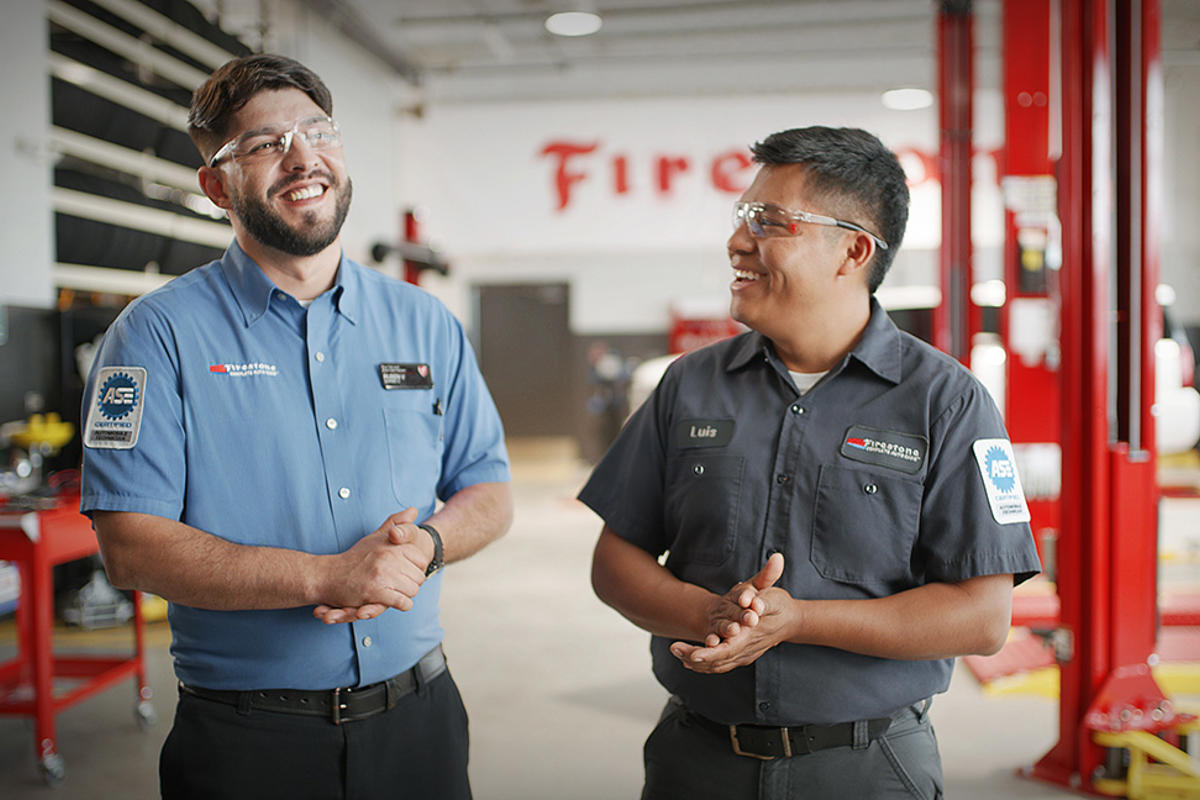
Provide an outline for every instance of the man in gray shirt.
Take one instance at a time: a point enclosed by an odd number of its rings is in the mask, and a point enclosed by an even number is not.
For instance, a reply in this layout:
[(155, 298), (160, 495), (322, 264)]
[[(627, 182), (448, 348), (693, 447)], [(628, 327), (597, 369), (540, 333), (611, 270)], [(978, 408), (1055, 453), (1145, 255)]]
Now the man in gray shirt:
[(593, 583), (599, 597), (652, 635), (653, 672), (672, 696), (645, 748), (645, 800), (661, 798), (941, 797), (941, 766), (928, 715), (930, 697), (948, 688), (954, 656), (998, 651), (1009, 629), (1012, 586), (1040, 570), (1027, 509), (1000, 414), (983, 386), (958, 362), (897, 329), (874, 298), (906, 230), (909, 194), (895, 155), (864, 130), (816, 127), (778, 132), (753, 147), (761, 169), (736, 206), (728, 251), (733, 272), (731, 314), (752, 331), (680, 358), (624, 429), (579, 496), (606, 522), (594, 554)]

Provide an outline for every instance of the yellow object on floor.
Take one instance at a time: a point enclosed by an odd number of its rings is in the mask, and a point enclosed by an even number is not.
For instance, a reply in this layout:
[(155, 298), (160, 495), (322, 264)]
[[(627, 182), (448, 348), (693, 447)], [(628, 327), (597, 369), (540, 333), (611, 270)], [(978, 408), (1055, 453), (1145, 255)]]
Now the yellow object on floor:
[[(1130, 761), (1123, 779), (1097, 778), (1093, 780), (1093, 788), (1100, 793), (1137, 800), (1181, 800), (1186, 797), (1200, 800), (1200, 763), (1181, 750), (1152, 734), (1144, 731), (1127, 731), (1123, 732), (1098, 732), (1094, 734), (1095, 741), (1103, 747), (1128, 749)], [(1181, 734), (1195, 728), (1194, 722), (1180, 728)]]

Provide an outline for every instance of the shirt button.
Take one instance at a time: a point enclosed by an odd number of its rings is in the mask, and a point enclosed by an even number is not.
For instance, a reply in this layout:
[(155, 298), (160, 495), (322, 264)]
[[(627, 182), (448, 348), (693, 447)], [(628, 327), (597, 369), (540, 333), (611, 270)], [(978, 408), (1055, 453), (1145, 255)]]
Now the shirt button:
[(877, 485), (873, 483), (868, 483), (863, 486), (865, 492), (868, 494), (875, 494), (877, 491)]
[(331, 430), (338, 428), (338, 421), (334, 418), (328, 418), (325, 422), (326, 427)]
[(693, 467), (693, 471), (697, 476), (704, 474), (704, 466), (701, 464), (697, 464)]
[(343, 486), (338, 492), (339, 497), (343, 499), (348, 499), (351, 493), (349, 489)]
[(319, 363), (325, 361), (325, 354), (321, 351), (317, 351), (314, 355), (315, 360)]
[(761, 712), (766, 712), (770, 709), (771, 705), (769, 702), (764, 701), (759, 703), (758, 707)]
[(776, 476), (776, 482), (780, 485), (784, 485), (788, 483), (790, 479), (790, 476), (786, 474), (780, 474)]
[(798, 405), (791, 405), (791, 412), (797, 415), (801, 415), (805, 413), (805, 409)]
[(372, 638), (368, 635), (362, 639), (362, 645), (367, 648), (371, 647), (373, 642)]

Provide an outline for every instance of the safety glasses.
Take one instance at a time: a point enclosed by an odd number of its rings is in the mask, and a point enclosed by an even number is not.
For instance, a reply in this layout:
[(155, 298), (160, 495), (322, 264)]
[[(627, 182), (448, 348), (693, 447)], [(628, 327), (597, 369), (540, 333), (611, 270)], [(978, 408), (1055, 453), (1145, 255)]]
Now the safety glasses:
[(848, 221), (804, 211), (790, 210), (766, 203), (740, 201), (734, 204), (732, 223), (735, 229), (744, 223), (752, 236), (756, 238), (785, 237), (798, 235), (800, 231), (799, 223), (805, 223), (843, 228), (861, 232), (871, 237), (880, 249), (888, 250), (888, 244), (880, 237), (859, 225)]
[(230, 157), (237, 163), (256, 162), (266, 162), (282, 158), (290, 149), (295, 138), (300, 136), (313, 150), (327, 150), (341, 145), (341, 134), (337, 123), (329, 116), (314, 116), (296, 122), (288, 129), (281, 131), (270, 129), (257, 129), (245, 132), (223, 145), (209, 161), (209, 167), (215, 167), (223, 158)]

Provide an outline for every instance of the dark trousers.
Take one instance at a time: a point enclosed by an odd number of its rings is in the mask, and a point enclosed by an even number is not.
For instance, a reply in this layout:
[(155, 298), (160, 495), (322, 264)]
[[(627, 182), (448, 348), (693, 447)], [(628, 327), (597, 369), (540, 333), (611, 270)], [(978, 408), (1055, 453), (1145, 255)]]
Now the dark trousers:
[(923, 702), (896, 713), (887, 734), (859, 749), (850, 746), (834, 747), (806, 754), (766, 761), (734, 754), (730, 737), (699, 721), (673, 697), (644, 746), (645, 784), (641, 800), (821, 800), (915, 798), (919, 800), (942, 799), (942, 769), (936, 741), (928, 716), (928, 703)]
[(325, 800), (471, 800), (468, 776), (468, 718), (456, 686), (448, 670), (401, 699), (394, 708), (368, 718), (336, 725), (325, 718), (254, 710), (242, 714), (237, 707), (181, 693), (173, 727), (163, 747), (160, 762), (161, 795), (168, 800), (252, 800), (275, 798)]

